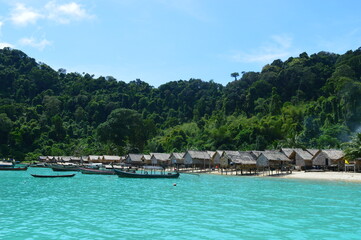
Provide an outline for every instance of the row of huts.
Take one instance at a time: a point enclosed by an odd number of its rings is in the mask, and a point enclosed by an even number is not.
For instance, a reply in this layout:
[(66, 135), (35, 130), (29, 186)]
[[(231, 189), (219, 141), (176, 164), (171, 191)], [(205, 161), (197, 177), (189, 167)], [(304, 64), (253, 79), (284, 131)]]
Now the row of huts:
[(39, 161), (48, 162), (68, 162), (81, 163), (126, 164), (135, 166), (148, 165), (153, 165), (196, 168), (201, 169), (209, 169), (213, 168), (226, 169), (234, 169), (244, 171), (250, 171), (264, 169), (275, 170), (294, 169), (305, 170), (315, 168), (333, 170), (349, 170), (360, 171), (361, 160), (350, 163), (344, 160), (344, 154), (342, 150), (328, 149), (328, 150), (289, 148), (283, 148), (279, 150), (253, 151), (230, 151), (226, 150), (208, 151), (198, 151), (190, 150), (186, 152), (172, 153), (129, 154), (125, 156), (95, 156), (95, 155), (79, 157), (60, 157), (50, 156), (40, 157)]

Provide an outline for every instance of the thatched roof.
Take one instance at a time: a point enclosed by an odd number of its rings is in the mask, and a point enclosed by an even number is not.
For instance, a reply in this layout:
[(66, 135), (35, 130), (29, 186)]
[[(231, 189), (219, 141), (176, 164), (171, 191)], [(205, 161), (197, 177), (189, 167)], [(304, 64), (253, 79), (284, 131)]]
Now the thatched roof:
[(294, 149), (294, 152), (298, 154), (302, 159), (307, 160), (311, 160), (313, 157), (309, 152), (299, 148), (298, 149)]
[(216, 151), (207, 151), (207, 152), (212, 159), (216, 153)]
[(169, 160), (170, 156), (170, 154), (168, 153), (151, 153), (152, 158), (156, 158), (154, 159), (161, 161), (165, 161)]
[(209, 154), (205, 151), (197, 151), (189, 150), (188, 153), (191, 157), (193, 159), (210, 160), (210, 158)]
[(294, 153), (295, 149), (289, 148), (281, 148), (281, 150), (289, 159), (293, 153)]
[(344, 156), (344, 154), (342, 150), (329, 149), (327, 150), (322, 150), (322, 152), (326, 153), (329, 158), (329, 159), (333, 160), (337, 160), (343, 158)]
[(316, 149), (306, 149), (312, 156), (316, 155), (320, 150)]
[(277, 151), (265, 151), (260, 154), (263, 155), (270, 161), (291, 161), (284, 153)]
[(254, 165), (258, 162), (256, 160), (250, 152), (238, 152), (238, 154), (236, 155), (227, 155), (227, 156), (231, 161), (232, 162), (236, 164), (250, 165)]
[(221, 157), (224, 151), (222, 150), (216, 150), (217, 154), (218, 153)]
[(104, 155), (103, 158), (104, 160), (109, 161), (120, 161), (121, 159), (121, 157), (120, 156), (116, 156)]
[(239, 151), (235, 151), (225, 150), (224, 152), (223, 150), (223, 155), (239, 155)]
[(251, 151), (252, 155), (253, 154), (257, 157), (259, 157), (262, 152), (263, 154), (263, 151)]
[(67, 162), (71, 160), (71, 157), (69, 156), (61, 156), (59, 160)]
[(89, 161), (99, 161), (99, 160), (101, 157), (97, 155), (89, 155), (88, 158)]
[(151, 159), (151, 155), (143, 155), (143, 159), (146, 161), (150, 161)]
[(175, 159), (179, 160), (183, 159), (185, 153), (184, 152), (182, 153), (172, 153), (170, 157), (170, 159), (172, 155)]
[(143, 154), (128, 154), (128, 156), (131, 162), (142, 162), (142, 160)]

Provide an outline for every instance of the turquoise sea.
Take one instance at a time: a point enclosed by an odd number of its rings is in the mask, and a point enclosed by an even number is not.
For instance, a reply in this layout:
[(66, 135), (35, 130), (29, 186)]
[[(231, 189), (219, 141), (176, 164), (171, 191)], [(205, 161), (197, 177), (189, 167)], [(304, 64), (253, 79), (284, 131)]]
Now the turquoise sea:
[(168, 239), (348, 239), (361, 239), (361, 184), (355, 183), (301, 180), (239, 176), (204, 175), (197, 176), (184, 174), (178, 179), (123, 179), (116, 176), (86, 175), (79, 173), (73, 178), (39, 179), (34, 178), (29, 174), (55, 174), (49, 169), (30, 168), (25, 172), (0, 171), (0, 239)]

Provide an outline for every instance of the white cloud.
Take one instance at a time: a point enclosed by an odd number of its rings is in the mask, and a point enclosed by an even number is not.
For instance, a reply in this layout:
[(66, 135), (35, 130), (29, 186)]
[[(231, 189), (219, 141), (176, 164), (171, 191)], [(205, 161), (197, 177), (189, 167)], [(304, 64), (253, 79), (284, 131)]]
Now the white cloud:
[(231, 57), (232, 60), (238, 62), (251, 62), (268, 63), (276, 59), (283, 59), (288, 57), (292, 55), (292, 38), (286, 35), (272, 35), (270, 41), (264, 44), (258, 48), (250, 52), (238, 52), (234, 53)]
[(59, 4), (55, 1), (50, 1), (42, 8), (36, 10), (31, 7), (26, 6), (22, 3), (16, 3), (14, 8), (11, 11), (10, 17), (10, 21), (14, 24), (20, 26), (26, 26), (29, 24), (34, 24), (40, 19), (44, 19), (54, 21), (63, 24), (67, 24), (73, 21), (79, 21), (85, 19), (90, 19), (95, 16), (89, 14), (83, 6), (75, 2), (71, 2), (64, 4)]
[(80, 4), (73, 2), (72, 2), (65, 4), (60, 5), (55, 2), (56, 1), (52, 1), (46, 4), (45, 9), (47, 14), (47, 18), (62, 24), (67, 24), (74, 20), (80, 20), (93, 18), (93, 16), (87, 13), (87, 12)]
[(43, 50), (46, 46), (51, 45), (51, 42), (45, 39), (41, 40), (38, 40), (32, 37), (30, 38), (24, 38), (20, 39), (19, 43), (24, 46), (28, 46), (36, 48), (40, 50)]
[(6, 47), (15, 48), (14, 45), (13, 45), (9, 43), (4, 42), (0, 42), (0, 49), (2, 49)]
[(11, 12), (10, 19), (15, 25), (24, 26), (28, 25), (29, 24), (35, 24), (38, 19), (43, 17), (39, 12), (29, 7), (27, 7), (23, 4), (21, 3), (17, 3), (15, 7)]

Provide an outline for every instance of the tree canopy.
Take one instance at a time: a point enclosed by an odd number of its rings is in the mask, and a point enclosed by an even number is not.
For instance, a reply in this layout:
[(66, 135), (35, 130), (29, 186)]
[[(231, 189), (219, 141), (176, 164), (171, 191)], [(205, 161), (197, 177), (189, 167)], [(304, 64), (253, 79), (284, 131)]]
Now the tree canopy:
[(224, 86), (215, 82), (196, 79), (170, 81), (156, 88), (139, 79), (129, 82), (119, 81), (112, 76), (98, 77), (85, 73), (68, 72), (64, 69), (54, 70), (44, 63), (40, 63), (17, 49), (4, 48), (0, 50), (0, 157), (13, 157), (20, 160), (31, 160), (40, 155), (125, 154), (129, 152), (172, 151), (184, 151), (188, 149), (209, 150), (223, 149), (246, 150), (259, 150), (283, 147), (338, 148), (359, 130), (361, 119), (361, 48), (341, 55), (327, 52), (321, 52), (310, 55), (303, 53), (296, 57), (291, 57), (285, 61), (278, 59), (264, 66), (261, 72), (235, 72), (230, 75), (235, 79)]

